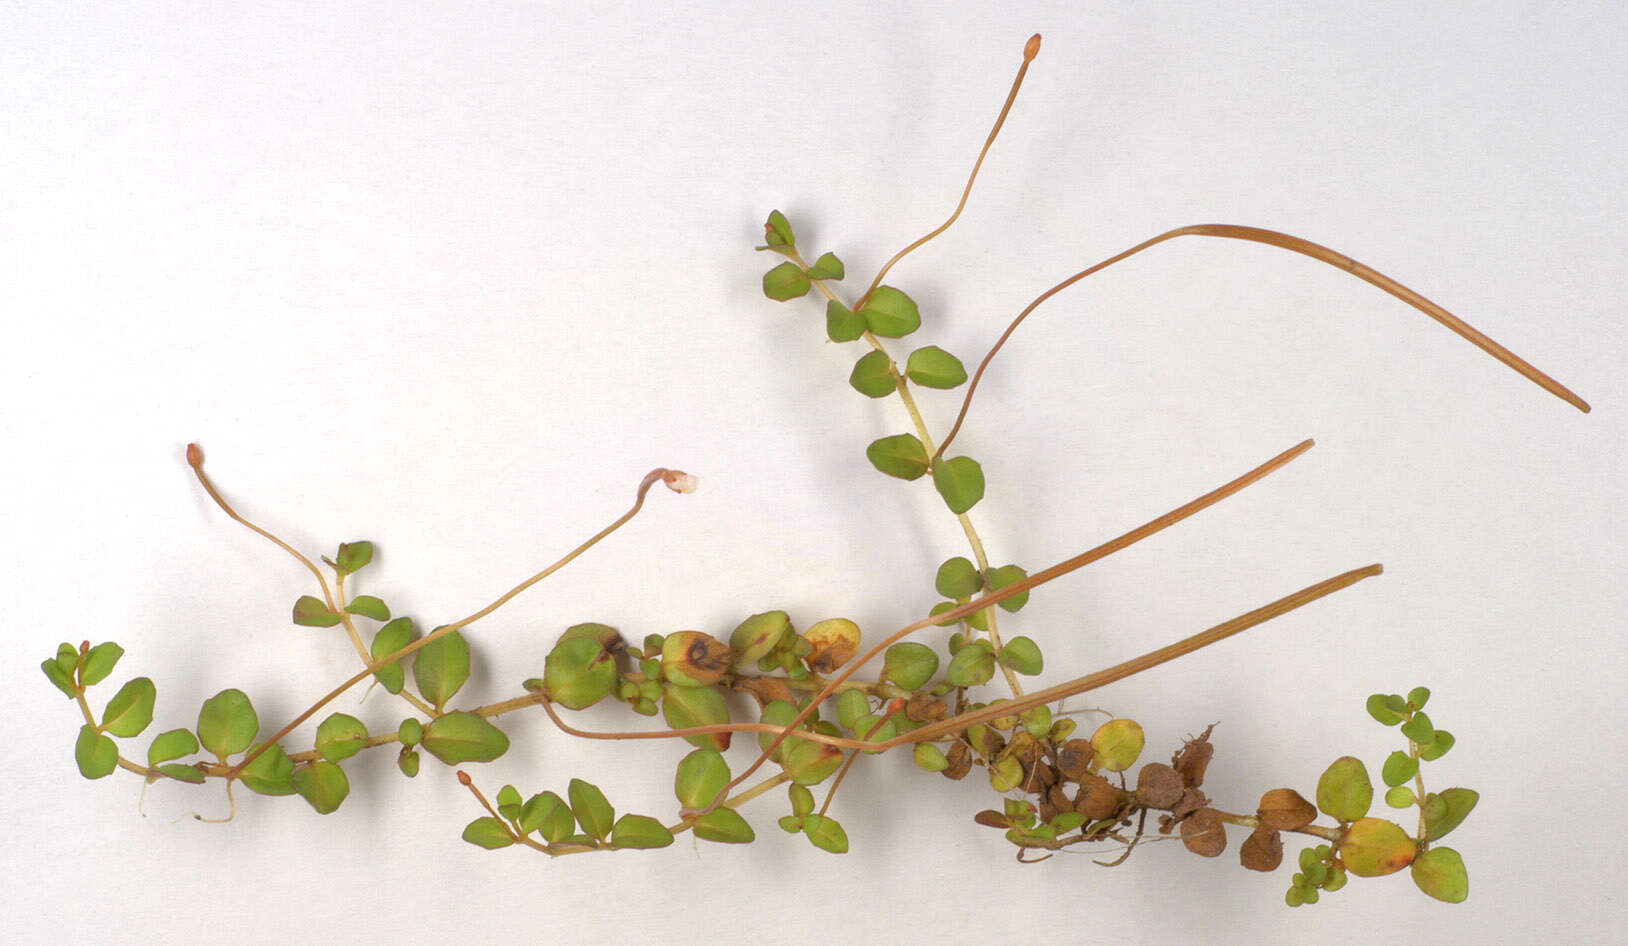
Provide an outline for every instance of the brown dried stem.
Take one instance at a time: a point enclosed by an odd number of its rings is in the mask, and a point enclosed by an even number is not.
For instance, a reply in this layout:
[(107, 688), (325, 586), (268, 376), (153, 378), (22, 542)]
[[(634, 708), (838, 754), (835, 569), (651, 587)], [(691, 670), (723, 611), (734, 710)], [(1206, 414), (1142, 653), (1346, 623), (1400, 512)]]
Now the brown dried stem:
[(1227, 224), (1203, 224), (1177, 228), (1154, 237), (1076, 273), (1042, 293), (1020, 312), (981, 361), (973, 376), (954, 424), (935, 455), (940, 456), (960, 430), (980, 381), (988, 365), (1017, 328), (1037, 307), (1062, 290), (1111, 265), (1168, 240), (1189, 235), (1245, 240), (1274, 246), (1304, 255), (1344, 270), (1398, 298), (1434, 319), (1547, 391), (1586, 413), (1591, 409), (1588, 403), (1557, 381), (1432, 301), (1383, 274), (1331, 249), (1301, 238), (1267, 229)]

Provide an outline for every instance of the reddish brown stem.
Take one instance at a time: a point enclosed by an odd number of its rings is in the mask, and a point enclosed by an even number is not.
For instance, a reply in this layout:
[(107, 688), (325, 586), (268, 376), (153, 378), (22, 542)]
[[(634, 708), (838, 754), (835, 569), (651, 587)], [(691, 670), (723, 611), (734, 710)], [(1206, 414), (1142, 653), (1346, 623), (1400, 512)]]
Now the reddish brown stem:
[(1346, 271), (1398, 298), (1436, 320), (1544, 389), (1584, 412), (1591, 410), (1589, 404), (1566, 387), (1432, 301), (1390, 278), (1338, 252), (1304, 239), (1272, 230), (1238, 225), (1204, 224), (1178, 228), (1154, 237), (1076, 273), (1042, 293), (1020, 312), (981, 361), (972, 378), (956, 420), (935, 456), (942, 455), (961, 428), (980, 380), (990, 362), (1029, 314), (1048, 299), (1077, 282), (1111, 265), (1168, 240), (1188, 235), (1235, 239), (1263, 243), (1305, 255)]

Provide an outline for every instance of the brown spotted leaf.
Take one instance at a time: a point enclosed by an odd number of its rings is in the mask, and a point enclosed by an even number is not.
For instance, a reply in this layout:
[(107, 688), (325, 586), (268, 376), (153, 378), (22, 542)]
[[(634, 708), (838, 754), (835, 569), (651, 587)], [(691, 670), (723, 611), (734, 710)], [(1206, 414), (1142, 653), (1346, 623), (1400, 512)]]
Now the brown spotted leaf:
[(955, 781), (963, 778), (969, 773), (972, 766), (972, 758), (970, 748), (963, 742), (956, 740), (946, 754), (949, 765), (941, 772), (945, 777)]
[(1182, 776), (1175, 768), (1159, 763), (1150, 763), (1143, 766), (1138, 775), (1136, 794), (1138, 802), (1149, 808), (1167, 809), (1175, 805), (1180, 799), (1186, 787)]
[(1005, 829), (1011, 826), (1010, 822), (1006, 815), (1001, 812), (990, 809), (986, 809), (976, 813), (973, 820), (978, 824), (983, 826), (1001, 829)]
[(1205, 807), (1199, 809), (1181, 823), (1180, 830), (1184, 845), (1191, 851), (1205, 857), (1215, 857), (1224, 852), (1226, 845), (1226, 837), (1223, 823), (1215, 809)]
[(1316, 818), (1317, 810), (1311, 803), (1292, 789), (1281, 788), (1268, 791), (1261, 798), (1258, 813), (1261, 823), (1274, 830), (1297, 830), (1309, 824)]
[(775, 677), (756, 677), (738, 681), (733, 688), (750, 693), (762, 708), (776, 701), (783, 701), (793, 706), (797, 706), (797, 700), (793, 692), (783, 679)]
[(1276, 831), (1263, 826), (1257, 828), (1243, 843), (1240, 848), (1240, 860), (1243, 867), (1252, 870), (1268, 872), (1276, 869), (1282, 861), (1283, 847), (1281, 835)]
[(1089, 772), (1089, 765), (1094, 755), (1094, 749), (1088, 739), (1076, 738), (1067, 740), (1059, 749), (1057, 768), (1065, 780), (1081, 782)]

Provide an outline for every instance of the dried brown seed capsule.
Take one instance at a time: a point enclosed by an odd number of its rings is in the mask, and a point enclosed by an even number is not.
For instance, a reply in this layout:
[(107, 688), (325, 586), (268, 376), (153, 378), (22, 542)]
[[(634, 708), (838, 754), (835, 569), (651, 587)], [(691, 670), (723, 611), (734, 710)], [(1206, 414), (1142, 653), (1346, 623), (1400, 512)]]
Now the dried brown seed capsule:
[(949, 764), (942, 774), (946, 777), (953, 780), (959, 780), (963, 778), (969, 773), (972, 766), (971, 751), (965, 743), (956, 740), (946, 754)]
[(1136, 793), (1138, 802), (1151, 808), (1168, 809), (1178, 802), (1185, 788), (1182, 777), (1175, 768), (1158, 763), (1150, 763), (1143, 766), (1138, 775)]
[(1076, 796), (1074, 810), (1094, 821), (1110, 818), (1120, 809), (1121, 802), (1111, 783), (1101, 776), (1088, 773), (1080, 780), (1080, 787)]
[(1181, 823), (1180, 831), (1184, 845), (1193, 852), (1205, 857), (1219, 856), (1226, 848), (1226, 838), (1224, 826), (1218, 813), (1213, 808), (1200, 808)]

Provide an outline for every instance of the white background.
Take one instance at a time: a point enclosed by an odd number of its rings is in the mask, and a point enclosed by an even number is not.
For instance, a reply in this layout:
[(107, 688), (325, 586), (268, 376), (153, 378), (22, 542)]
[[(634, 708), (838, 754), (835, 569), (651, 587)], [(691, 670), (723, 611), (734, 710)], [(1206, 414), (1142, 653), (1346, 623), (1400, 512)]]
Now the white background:
[[(18, 941), (139, 942), (177, 933), (264, 944), (299, 934), (352, 941), (951, 941), (1089, 937), (1106, 942), (1611, 941), (1620, 931), (1623, 644), (1625, 171), (1628, 14), (1620, 4), (875, 3), (802, 5), (8, 3), (0, 18), (0, 305), (4, 305), (5, 581), (6, 927)], [(478, 809), (438, 762), (408, 783), (383, 751), (350, 763), (352, 798), (326, 819), (295, 798), (242, 797), (230, 826), (176, 819), (225, 811), (219, 787), (154, 786), (138, 815), (136, 778), (80, 779), (70, 757), (79, 717), (36, 669), (61, 640), (118, 640), (129, 651), (99, 699), (136, 674), (158, 681), (158, 730), (193, 724), (199, 701), (229, 685), (251, 693), (268, 733), (356, 668), (342, 636), (287, 623), (310, 576), (206, 502), (181, 458), (190, 439), (242, 510), (313, 554), (365, 537), (381, 551), (357, 586), (428, 626), (468, 614), (620, 513), (651, 466), (681, 466), (702, 479), (693, 497), (658, 491), (635, 524), (469, 633), (478, 653), (470, 703), (516, 694), (564, 625), (596, 619), (642, 635), (692, 627), (723, 634), (749, 612), (785, 607), (800, 626), (841, 614), (880, 636), (930, 606), (932, 568), (965, 544), (932, 490), (869, 470), (862, 447), (906, 423), (896, 401), (868, 402), (844, 384), (857, 347), (825, 344), (821, 305), (762, 298), (761, 219), (779, 206), (811, 253), (838, 251), (854, 294), (892, 252), (944, 219), (1034, 31), (1046, 42), (961, 223), (889, 276), (921, 303), (929, 342), (974, 361), (1030, 297), (1075, 270), (1174, 225), (1220, 221), (1273, 227), (1331, 245), (1429, 295), (1593, 401), (1580, 415), (1386, 294), (1306, 258), (1236, 241), (1178, 240), (1092, 278), (1041, 308), (995, 364), (956, 450), (982, 460), (990, 491), (972, 515), (996, 559), (1042, 568), (1181, 504), (1308, 436), (1318, 448), (1246, 494), (1035, 595), (1004, 627), (1041, 642), (1051, 683), (1136, 655), (1346, 569), (1383, 561), (1386, 575), (1085, 701), (1141, 720), (1154, 759), (1216, 720), (1209, 794), (1234, 811), (1281, 784), (1310, 793), (1323, 766), (1350, 752), (1376, 767), (1398, 738), (1362, 713), (1367, 693), (1430, 684), (1434, 719), (1460, 740), (1427, 778), (1480, 789), (1482, 805), (1451, 840), (1471, 868), (1472, 899), (1454, 908), (1424, 898), (1405, 876), (1355, 883), (1306, 910), (1281, 905), (1292, 867), (1267, 877), (1219, 860), (1154, 843), (1111, 872), (1074, 853), (1027, 867), (970, 815), (997, 800), (977, 778), (950, 784), (892, 756), (858, 766), (833, 805), (854, 846), (840, 859), (778, 832), (779, 792), (747, 808), (760, 843), (566, 858), (477, 850), (457, 837)], [(489, 793), (511, 780), (529, 794), (587, 776), (621, 808), (671, 815), (676, 743), (577, 743), (528, 716), (505, 722), (516, 748), (476, 774)], [(405, 707), (378, 692), (336, 707), (392, 729)], [(923, 406), (941, 436), (958, 398), (925, 392)], [(648, 725), (612, 706), (581, 715), (598, 728)]]

